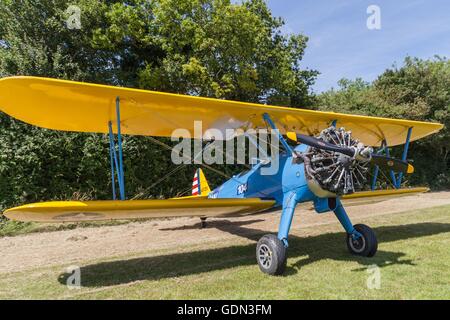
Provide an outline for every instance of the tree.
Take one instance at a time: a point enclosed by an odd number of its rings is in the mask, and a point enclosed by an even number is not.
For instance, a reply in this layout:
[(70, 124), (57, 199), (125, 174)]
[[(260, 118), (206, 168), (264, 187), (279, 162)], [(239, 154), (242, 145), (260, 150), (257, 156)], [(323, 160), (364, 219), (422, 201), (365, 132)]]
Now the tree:
[(108, 24), (106, 28), (95, 29), (93, 41), (96, 47), (102, 49), (123, 52), (119, 64), (123, 77), (119, 78), (123, 84), (130, 82), (144, 88), (243, 101), (280, 103), (297, 106), (307, 104), (309, 100), (309, 87), (318, 72), (300, 70), (299, 63), (303, 56), (307, 40), (303, 35), (284, 36), (280, 30), (284, 21), (272, 16), (263, 0), (244, 1), (241, 5), (233, 4), (228, 0), (163, 0), (155, 2), (135, 0), (132, 6), (124, 6), (120, 3), (113, 4), (106, 13)]
[[(282, 19), (273, 17), (263, 0), (249, 0), (236, 5), (227, 0), (127, 0), (80, 0), (69, 3), (80, 7), (81, 29), (68, 29), (66, 22), (70, 14), (66, 0), (2, 0), (0, 6), (0, 77), (15, 75), (32, 75), (84, 81), (254, 102), (264, 102), (295, 106), (308, 106), (311, 102), (310, 87), (317, 75), (317, 71), (300, 69), (299, 63), (303, 56), (307, 41), (304, 35), (283, 35), (280, 30), (283, 24)], [(109, 197), (108, 140), (103, 135), (55, 132), (26, 125), (0, 114), (0, 208), (31, 201), (66, 198), (78, 193), (100, 199)], [(156, 146), (146, 137), (125, 137), (124, 144), (128, 196), (137, 193), (146, 196), (172, 196), (189, 187), (193, 169), (184, 168), (150, 191), (144, 188), (170, 170), (170, 153)]]
[[(359, 79), (353, 81), (344, 79), (339, 82), (339, 89), (325, 92), (317, 97), (316, 108), (322, 110), (399, 118), (415, 120), (439, 122), (446, 126), (437, 134), (411, 144), (410, 155), (416, 168), (416, 173), (411, 176), (410, 184), (426, 184), (434, 188), (450, 188), (450, 182), (450, 61), (446, 58), (436, 57), (432, 59), (424, 60), (416, 58), (407, 57), (401, 67), (394, 66), (384, 72), (372, 83), (366, 83)], [(395, 147), (394, 154), (400, 155), (400, 149)]]

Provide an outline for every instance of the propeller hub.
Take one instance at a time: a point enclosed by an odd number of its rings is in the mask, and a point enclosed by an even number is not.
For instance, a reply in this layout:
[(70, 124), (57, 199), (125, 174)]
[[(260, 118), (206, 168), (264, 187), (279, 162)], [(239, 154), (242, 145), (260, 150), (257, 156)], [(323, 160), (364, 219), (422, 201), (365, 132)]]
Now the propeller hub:
[(339, 154), (337, 158), (338, 162), (342, 165), (347, 168), (354, 163), (354, 158), (346, 155), (344, 154)]

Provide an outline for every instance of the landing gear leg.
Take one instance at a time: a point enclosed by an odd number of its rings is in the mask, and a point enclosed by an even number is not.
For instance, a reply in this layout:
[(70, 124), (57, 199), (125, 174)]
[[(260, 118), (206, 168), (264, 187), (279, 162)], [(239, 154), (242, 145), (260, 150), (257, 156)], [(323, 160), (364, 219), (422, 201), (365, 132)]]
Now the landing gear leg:
[(375, 234), (371, 228), (363, 224), (357, 224), (353, 226), (345, 210), (339, 200), (340, 199), (336, 199), (336, 207), (333, 211), (347, 233), (346, 240), (348, 250), (353, 254), (367, 257), (371, 257), (375, 255), (377, 251), (378, 244), (377, 239)]
[(258, 242), (256, 250), (256, 256), (259, 267), (262, 272), (272, 275), (280, 275), (285, 271), (287, 259), (288, 235), (297, 202), (297, 196), (295, 192), (291, 192), (285, 195), (283, 206), (283, 210), (280, 222), (278, 235), (276, 236), (272, 234), (264, 235)]
[(199, 218), (201, 219), (201, 224), (200, 229), (202, 229), (206, 228), (207, 225), (206, 220), (208, 218), (204, 217)]

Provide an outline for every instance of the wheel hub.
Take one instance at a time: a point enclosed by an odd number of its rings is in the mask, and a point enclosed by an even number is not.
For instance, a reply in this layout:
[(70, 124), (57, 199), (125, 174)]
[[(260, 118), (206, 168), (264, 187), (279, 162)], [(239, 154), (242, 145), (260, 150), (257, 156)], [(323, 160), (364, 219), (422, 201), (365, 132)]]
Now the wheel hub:
[(351, 247), (354, 251), (358, 253), (364, 251), (366, 243), (364, 238), (363, 236), (355, 237), (353, 235), (350, 237), (350, 241), (349, 243)]
[(262, 244), (259, 249), (259, 251), (258, 258), (261, 266), (266, 269), (270, 268), (270, 267), (272, 263), (272, 253), (270, 249), (267, 245), (263, 244)]

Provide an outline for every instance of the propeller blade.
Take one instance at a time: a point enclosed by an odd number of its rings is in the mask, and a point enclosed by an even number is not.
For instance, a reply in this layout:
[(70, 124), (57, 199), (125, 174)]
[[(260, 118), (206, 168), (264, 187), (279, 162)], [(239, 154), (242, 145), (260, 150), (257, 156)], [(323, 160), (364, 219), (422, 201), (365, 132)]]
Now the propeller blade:
[(413, 173), (415, 168), (406, 161), (401, 160), (381, 155), (376, 154), (372, 154), (371, 156), (371, 160), (375, 165), (397, 172), (409, 173)]
[[(315, 137), (305, 135), (301, 134), (296, 134), (295, 138), (297, 139), (293, 141), (297, 141), (312, 147), (328, 151), (331, 151), (341, 153), (346, 155), (352, 158), (355, 154), (355, 149), (336, 145), (329, 143)], [(292, 140), (293, 136), (289, 133), (287, 134), (288, 138)]]
[[(311, 136), (296, 133), (292, 132), (288, 132), (287, 137), (291, 140), (305, 144), (312, 147), (328, 151), (336, 152), (344, 154), (350, 157), (355, 157), (356, 148), (351, 148), (335, 145), (324, 141), (318, 138)], [(395, 172), (410, 173), (414, 173), (414, 167), (406, 161), (401, 160), (381, 155), (375, 153), (371, 153), (364, 156), (369, 161), (380, 167), (395, 171)]]

